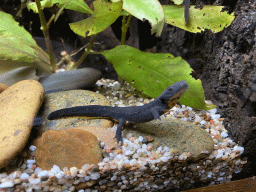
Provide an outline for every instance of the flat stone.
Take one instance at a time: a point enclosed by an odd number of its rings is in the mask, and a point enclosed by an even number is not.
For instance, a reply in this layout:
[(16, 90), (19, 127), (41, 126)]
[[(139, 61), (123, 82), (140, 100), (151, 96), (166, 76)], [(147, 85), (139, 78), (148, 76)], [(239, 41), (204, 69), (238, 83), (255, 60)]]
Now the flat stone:
[(39, 81), (43, 86), (45, 88), (45, 92), (46, 94), (55, 92), (71, 90), (80, 89), (87, 89), (92, 86), (102, 77), (102, 73), (98, 70), (93, 68), (82, 68), (84, 69), (79, 69), (75, 70), (60, 72), (49, 75), (42, 78)]
[(91, 91), (85, 90), (73, 90), (69, 91), (66, 91), (47, 94), (45, 98), (45, 101), (42, 107), (44, 109), (43, 112), (42, 117), (44, 121), (42, 125), (39, 127), (38, 134), (41, 135), (48, 130), (64, 130), (70, 128), (85, 126), (98, 126), (107, 128), (113, 126), (113, 122), (108, 119), (97, 118), (75, 117), (67, 117), (56, 120), (47, 120), (47, 115), (51, 112), (59, 109), (72, 107), (76, 106), (97, 105), (104, 105), (109, 106), (110, 104), (109, 100), (104, 96), (100, 94)]
[(115, 132), (114, 132), (109, 129), (103, 128), (105, 127), (95, 126), (84, 126), (82, 127), (74, 127), (77, 129), (81, 129), (90, 132), (96, 136), (102, 142), (104, 142), (105, 146), (107, 145), (112, 149), (116, 148), (117, 144), (117, 142), (115, 138), (114, 140), (115, 134)]
[(4, 84), (0, 83), (0, 93), (1, 93), (9, 87)]
[(126, 126), (123, 132), (126, 134), (131, 133), (138, 137), (141, 136), (145, 137), (150, 136), (154, 138), (153, 145), (153, 150), (155, 150), (161, 146), (162, 148), (166, 146), (181, 154), (184, 152), (190, 152), (195, 159), (201, 157), (201, 152), (209, 151), (209, 155), (212, 152), (214, 144), (213, 140), (210, 134), (203, 129), (198, 126), (193, 124), (194, 123), (186, 122), (181, 120), (168, 118), (161, 118), (161, 120), (147, 122), (145, 123), (135, 124), (136, 128), (132, 128), (132, 126)]
[(34, 80), (23, 80), (11, 86), (6, 90), (0, 94), (0, 151), (0, 169), (8, 165), (13, 158), (17, 155), (17, 153), (22, 151), (26, 144), (30, 134), (32, 127), (34, 118), (36, 115), (43, 101), (44, 95), (44, 90), (42, 85), (38, 82)]
[(98, 163), (102, 161), (102, 156), (98, 141), (96, 137), (90, 132), (79, 129), (70, 129), (66, 130), (57, 131), (53, 130), (46, 131), (38, 141), (36, 155), (35, 153), (36, 162), (37, 166), (45, 170), (49, 170), (55, 165), (59, 166), (62, 170), (65, 167), (71, 168), (72, 167), (76, 167), (79, 169), (85, 164), (93, 164), (97, 165)]

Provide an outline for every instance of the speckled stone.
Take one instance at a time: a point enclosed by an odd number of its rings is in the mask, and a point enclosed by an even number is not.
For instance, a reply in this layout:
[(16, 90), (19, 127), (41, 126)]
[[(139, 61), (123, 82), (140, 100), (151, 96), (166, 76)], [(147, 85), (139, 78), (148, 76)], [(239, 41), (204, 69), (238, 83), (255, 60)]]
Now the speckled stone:
[(102, 156), (98, 141), (96, 137), (91, 133), (83, 130), (77, 129), (69, 129), (67, 130), (63, 130), (59, 131), (51, 130), (45, 132), (39, 140), (38, 143), (37, 150), (35, 156), (36, 160), (36, 164), (41, 168), (45, 170), (49, 170), (55, 165), (59, 166), (62, 170), (65, 167), (71, 168), (72, 167), (76, 167), (79, 169), (85, 164), (93, 164), (97, 165), (98, 163), (102, 161)]
[(60, 109), (65, 108), (77, 106), (96, 105), (104, 105), (109, 106), (110, 104), (108, 99), (104, 96), (100, 94), (91, 91), (85, 90), (72, 90), (70, 91), (66, 91), (48, 94), (46, 96), (45, 101), (43, 105), (44, 112), (42, 115), (44, 121), (42, 125), (39, 129), (38, 135), (42, 135), (46, 130), (64, 130), (69, 128), (73, 128), (83, 126), (99, 126), (107, 128), (113, 126), (113, 122), (108, 119), (97, 118), (75, 117), (67, 117), (56, 120), (47, 120), (47, 117), (50, 112)]
[(9, 164), (12, 159), (17, 155), (17, 153), (22, 151), (26, 144), (30, 134), (32, 127), (33, 121), (43, 101), (44, 95), (44, 90), (42, 85), (38, 82), (34, 80), (25, 80), (17, 83), (11, 86), (6, 90), (0, 94), (0, 143), (0, 169), (4, 167)]
[(0, 83), (0, 93), (1, 93), (9, 87), (4, 84)]
[(155, 120), (148, 122), (144, 123), (136, 124), (136, 128), (132, 128), (132, 126), (126, 126), (124, 131), (127, 135), (127, 133), (132, 133), (136, 136), (144, 136), (142, 137), (152, 136), (154, 139), (154, 145), (153, 149), (157, 149), (160, 146), (164, 147), (166, 146), (173, 150), (174, 150), (181, 154), (184, 152), (188, 152), (192, 153), (192, 157), (196, 158), (200, 157), (200, 153), (203, 151), (207, 151), (210, 153), (212, 152), (214, 144), (213, 140), (208, 132), (207, 132), (198, 125), (193, 125), (195, 124), (176, 119), (166, 118), (162, 118), (160, 122), (160, 120), (155, 121)]

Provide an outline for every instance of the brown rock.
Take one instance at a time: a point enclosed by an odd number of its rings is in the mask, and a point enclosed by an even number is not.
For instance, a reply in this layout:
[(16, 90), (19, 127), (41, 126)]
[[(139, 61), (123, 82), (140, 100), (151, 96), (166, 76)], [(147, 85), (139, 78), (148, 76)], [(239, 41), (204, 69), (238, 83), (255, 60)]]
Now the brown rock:
[(11, 86), (6, 90), (0, 94), (0, 140), (0, 169), (4, 167), (9, 164), (11, 160), (15, 157), (18, 152), (22, 151), (28, 140), (33, 123), (34, 118), (36, 115), (43, 101), (44, 95), (44, 90), (41, 84), (34, 80), (25, 80), (17, 83)]
[(46, 131), (39, 140), (35, 157), (36, 157), (36, 162), (38, 166), (45, 170), (50, 170), (55, 164), (61, 168), (68, 167), (68, 168), (72, 167), (76, 167), (79, 169), (85, 164), (93, 164), (97, 165), (98, 163), (102, 161), (102, 157), (99, 146), (97, 138), (91, 133), (83, 130), (77, 129), (70, 129), (64, 130), (59, 131), (51, 130)]
[(95, 126), (85, 126), (83, 127), (75, 127), (76, 129), (80, 129), (91, 132), (93, 134), (99, 139), (100, 139), (100, 141), (105, 143), (105, 145), (107, 145), (111, 148), (109, 149), (113, 149), (115, 148), (117, 143), (116, 140), (115, 138), (114, 140), (115, 134), (115, 132), (114, 132), (109, 129), (103, 128), (105, 127)]
[(0, 83), (0, 93), (1, 93), (9, 87), (4, 84)]

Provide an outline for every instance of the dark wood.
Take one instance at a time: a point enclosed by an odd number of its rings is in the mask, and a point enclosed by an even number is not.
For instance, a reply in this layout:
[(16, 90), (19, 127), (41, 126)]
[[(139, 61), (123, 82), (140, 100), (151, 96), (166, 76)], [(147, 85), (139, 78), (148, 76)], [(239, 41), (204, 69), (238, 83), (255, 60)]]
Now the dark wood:
[(228, 182), (222, 184), (199, 188), (195, 189), (188, 190), (185, 192), (249, 192), (256, 191), (256, 177), (252, 177), (244, 179)]

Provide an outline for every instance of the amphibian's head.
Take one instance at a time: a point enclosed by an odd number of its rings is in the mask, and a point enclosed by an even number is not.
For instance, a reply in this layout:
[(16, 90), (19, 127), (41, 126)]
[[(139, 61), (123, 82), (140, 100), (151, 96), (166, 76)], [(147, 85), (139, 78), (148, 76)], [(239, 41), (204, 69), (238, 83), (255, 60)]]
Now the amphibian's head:
[(183, 80), (182, 80), (168, 87), (159, 97), (162, 101), (162, 102), (167, 104), (168, 103), (169, 108), (175, 107), (174, 106), (183, 94), (184, 94), (188, 87), (187, 83)]

